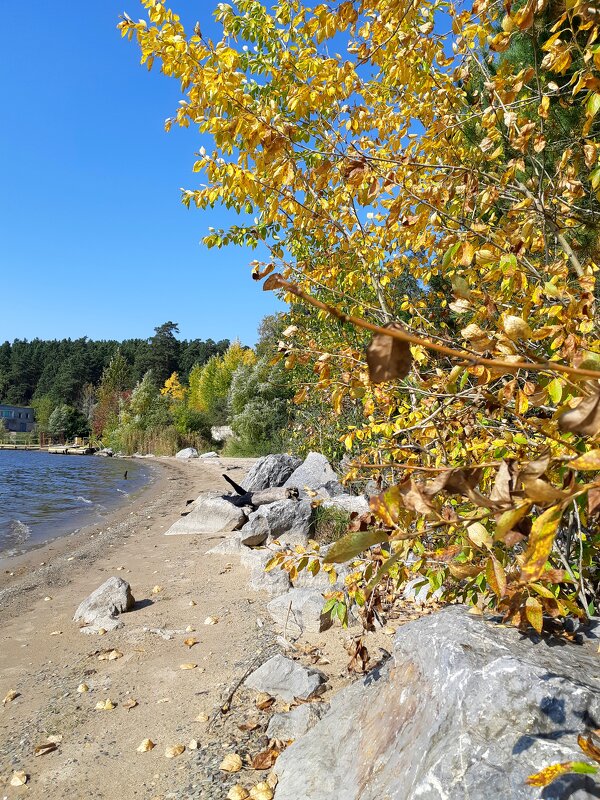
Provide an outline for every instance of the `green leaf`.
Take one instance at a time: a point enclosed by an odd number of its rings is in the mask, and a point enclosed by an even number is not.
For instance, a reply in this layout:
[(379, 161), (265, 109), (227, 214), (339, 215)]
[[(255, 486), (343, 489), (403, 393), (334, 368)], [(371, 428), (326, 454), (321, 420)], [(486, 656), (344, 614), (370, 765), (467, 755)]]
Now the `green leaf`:
[(346, 535), (333, 544), (329, 550), (324, 560), (325, 563), (343, 563), (348, 561), (372, 546), (385, 542), (389, 540), (388, 534), (385, 531), (375, 530), (360, 532), (352, 532)]
[(596, 190), (600, 184), (600, 166), (595, 168), (591, 171), (589, 176), (593, 189)]
[(593, 118), (600, 109), (600, 93), (591, 93), (587, 100), (586, 105), (586, 113), (587, 117)]
[(561, 382), (557, 377), (549, 382), (546, 388), (551, 399), (555, 404), (559, 404), (561, 400), (562, 396), (563, 388)]
[(394, 564), (398, 562), (404, 555), (404, 554), (401, 550), (393, 556), (383, 563), (383, 564), (376, 574), (369, 582), (366, 588), (369, 593), (390, 570)]

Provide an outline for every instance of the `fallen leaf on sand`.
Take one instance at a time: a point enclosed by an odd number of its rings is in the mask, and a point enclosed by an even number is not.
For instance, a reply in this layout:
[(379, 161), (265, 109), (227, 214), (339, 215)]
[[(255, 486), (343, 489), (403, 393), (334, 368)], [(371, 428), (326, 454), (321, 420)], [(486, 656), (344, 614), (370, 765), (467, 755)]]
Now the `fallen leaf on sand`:
[(113, 710), (116, 706), (110, 698), (108, 698), (104, 701), (100, 701), (96, 704), (95, 708), (98, 710)]
[(77, 692), (80, 693), (84, 693), (89, 691), (89, 686), (85, 683), (81, 683), (77, 688)]
[(48, 741), (34, 748), (34, 755), (37, 756), (45, 755), (56, 750), (58, 746), (55, 742)]
[(260, 721), (256, 719), (252, 719), (238, 725), (238, 728), (242, 731), (252, 731), (260, 726)]
[(185, 746), (181, 744), (178, 744), (173, 746), (166, 748), (165, 753), (165, 758), (174, 758), (182, 754), (185, 750)]
[(101, 636), (106, 634), (107, 632), (108, 631), (104, 628), (99, 628), (97, 632), (97, 635)]
[(267, 777), (266, 782), (272, 789), (275, 789), (278, 783), (278, 778), (275, 772), (272, 771)]
[(193, 626), (189, 625), (188, 625), (185, 630), (186, 633), (190, 633), (195, 631), (195, 629)]
[(189, 648), (193, 647), (194, 645), (199, 643), (199, 641), (192, 637), (185, 639), (183, 643)]
[(197, 605), (197, 603), (193, 600), (192, 599), (189, 603), (189, 606), (193, 607)]
[(160, 704), (170, 702), (170, 698), (162, 698), (158, 700), (157, 699), (156, 704)]
[(9, 785), (16, 787), (24, 785), (27, 783), (28, 777), (26, 773), (22, 771), (16, 771), (14, 772)]
[(53, 636), (62, 635), (63, 632), (59, 630), (55, 630), (57, 631), (53, 631), (48, 635)]
[(52, 597), (48, 596), (46, 596), (45, 598), (44, 596), (44, 601), (47, 602), (52, 600)]
[(213, 616), (209, 616), (204, 620), (204, 624), (207, 625), (213, 625), (217, 624), (219, 620), (217, 618)]
[(205, 713), (202, 712), (197, 716), (196, 721), (204, 723), (208, 722), (209, 718), (209, 716)]
[(180, 664), (180, 669), (183, 670), (191, 670), (197, 668), (198, 665), (195, 663), (183, 663), (185, 664)]
[(270, 749), (257, 754), (252, 760), (251, 765), (254, 770), (266, 770), (272, 767), (280, 753), (280, 751), (275, 748), (268, 748)]
[(386, 626), (382, 628), (382, 632), (386, 635), (391, 636), (395, 635), (396, 631), (395, 629), (390, 626)]
[(275, 702), (275, 698), (264, 692), (260, 692), (255, 699), (255, 705), (257, 709), (261, 710), (265, 710), (271, 707)]
[(158, 594), (163, 591), (164, 587), (159, 585), (155, 585), (152, 589), (150, 593), (154, 595)]
[(56, 735), (51, 735), (47, 736), (47, 742), (57, 744), (63, 741), (63, 736), (59, 734), (54, 734)]
[(122, 707), (128, 710), (132, 709), (138, 706), (138, 702), (135, 698), (131, 698), (124, 703), (123, 702)]
[(142, 753), (147, 752), (151, 750), (155, 747), (155, 743), (150, 739), (144, 739), (137, 749), (137, 752)]
[(246, 800), (250, 796), (248, 791), (240, 785), (234, 785), (229, 791), (227, 795), (227, 800)]
[(15, 690), (10, 690), (3, 699), (2, 704), (5, 705), (20, 696), (19, 692)]
[(230, 773), (234, 773), (240, 771), (242, 768), (242, 760), (240, 756), (236, 753), (232, 753), (225, 756), (220, 765), (219, 768), (222, 771)]
[(111, 661), (116, 660), (122, 657), (123, 653), (116, 649), (107, 650), (102, 652), (98, 655), (98, 660), (106, 660)]
[(260, 782), (253, 787), (250, 791), (250, 798), (253, 800), (272, 800), (274, 796), (273, 791), (267, 782)]
[(198, 740), (194, 739), (191, 739), (187, 746), (189, 750), (196, 750), (199, 748), (199, 744)]

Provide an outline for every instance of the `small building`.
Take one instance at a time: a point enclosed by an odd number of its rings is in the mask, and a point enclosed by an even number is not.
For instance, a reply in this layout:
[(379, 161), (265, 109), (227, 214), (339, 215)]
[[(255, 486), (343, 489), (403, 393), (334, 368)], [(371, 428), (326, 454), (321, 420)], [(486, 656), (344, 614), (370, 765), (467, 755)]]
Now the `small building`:
[(35, 420), (34, 409), (30, 407), (24, 407), (0, 404), (0, 420), (2, 421), (4, 429), (9, 432), (15, 432), (28, 433), (33, 431), (35, 427)]

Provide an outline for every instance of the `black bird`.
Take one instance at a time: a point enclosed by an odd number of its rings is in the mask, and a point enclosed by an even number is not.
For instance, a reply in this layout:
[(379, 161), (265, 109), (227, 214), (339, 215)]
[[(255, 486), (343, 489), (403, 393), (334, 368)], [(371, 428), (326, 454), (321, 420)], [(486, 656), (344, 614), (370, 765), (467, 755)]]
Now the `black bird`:
[(124, 474), (124, 479), (126, 480), (128, 477), (128, 470), (126, 470)]

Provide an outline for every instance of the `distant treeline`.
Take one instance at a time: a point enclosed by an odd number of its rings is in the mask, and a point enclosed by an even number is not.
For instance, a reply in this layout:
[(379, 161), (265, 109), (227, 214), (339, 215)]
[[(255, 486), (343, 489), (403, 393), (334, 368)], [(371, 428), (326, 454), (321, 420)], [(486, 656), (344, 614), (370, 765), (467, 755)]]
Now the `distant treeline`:
[(214, 341), (210, 339), (178, 340), (174, 334), (179, 332), (177, 325), (169, 321), (156, 328), (153, 336), (147, 339), (128, 339), (122, 342), (114, 340), (92, 340), (87, 338), (54, 340), (34, 339), (30, 341), (17, 339), (0, 345), (0, 403), (19, 405), (40, 405), (55, 407), (63, 404), (80, 407), (90, 388), (98, 385), (105, 369), (119, 349), (127, 364), (126, 388), (132, 389), (150, 369), (159, 386), (175, 371), (185, 382), (195, 364), (203, 365), (213, 356), (223, 354), (229, 346), (229, 340)]

